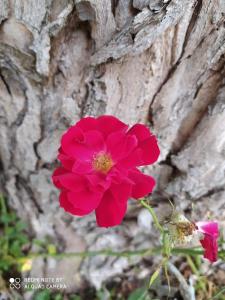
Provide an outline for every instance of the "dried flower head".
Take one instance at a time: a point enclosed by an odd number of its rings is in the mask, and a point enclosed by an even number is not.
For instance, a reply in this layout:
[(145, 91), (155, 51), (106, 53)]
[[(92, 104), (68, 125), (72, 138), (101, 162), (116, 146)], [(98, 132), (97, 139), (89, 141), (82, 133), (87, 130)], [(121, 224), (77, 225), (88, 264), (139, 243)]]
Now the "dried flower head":
[(204, 222), (200, 222), (194, 223), (190, 221), (183, 215), (175, 211), (172, 215), (170, 222), (168, 222), (168, 229), (172, 240), (175, 245), (184, 245), (192, 243), (195, 244), (200, 241), (201, 244), (204, 249), (204, 257), (208, 259), (209, 261), (214, 262), (217, 260), (218, 247), (217, 240), (219, 235), (218, 224), (217, 222), (213, 221)]

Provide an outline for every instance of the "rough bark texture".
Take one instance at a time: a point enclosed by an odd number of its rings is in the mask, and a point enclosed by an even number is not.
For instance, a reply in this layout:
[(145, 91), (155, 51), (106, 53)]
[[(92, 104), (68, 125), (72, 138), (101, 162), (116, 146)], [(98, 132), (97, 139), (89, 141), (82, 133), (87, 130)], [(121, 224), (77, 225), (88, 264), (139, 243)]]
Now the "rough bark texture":
[[(129, 212), (121, 228), (103, 230), (95, 227), (94, 216), (78, 219), (70, 216), (59, 208), (58, 193), (51, 183), (51, 174), (56, 162), (56, 155), (61, 134), (69, 126), (85, 115), (113, 114), (130, 124), (143, 121), (150, 126), (159, 139), (161, 154), (158, 164), (149, 170), (158, 180), (158, 190), (167, 192), (180, 209), (187, 209), (195, 202), (195, 215), (204, 218), (211, 214), (225, 220), (225, 90), (225, 0), (219, 0), (90, 0), (29, 0), (17, 1), (0, 0), (0, 152), (2, 188), (12, 206), (23, 219), (29, 222), (31, 231), (39, 238), (47, 236), (55, 242), (61, 251), (69, 252), (82, 250), (86, 248), (97, 249), (111, 246), (115, 250), (130, 248), (143, 248), (151, 245), (151, 221), (144, 211), (131, 204)], [(102, 280), (125, 269), (131, 262), (124, 258), (116, 259), (96, 257), (82, 263), (77, 259), (58, 262), (50, 259), (44, 269), (41, 260), (32, 271), (34, 275), (53, 274), (75, 280), (70, 284), (72, 290), (79, 286), (82, 273), (98, 287)], [(165, 210), (166, 204), (155, 195), (155, 202), (159, 211)], [(81, 273), (75, 273), (80, 267)]]

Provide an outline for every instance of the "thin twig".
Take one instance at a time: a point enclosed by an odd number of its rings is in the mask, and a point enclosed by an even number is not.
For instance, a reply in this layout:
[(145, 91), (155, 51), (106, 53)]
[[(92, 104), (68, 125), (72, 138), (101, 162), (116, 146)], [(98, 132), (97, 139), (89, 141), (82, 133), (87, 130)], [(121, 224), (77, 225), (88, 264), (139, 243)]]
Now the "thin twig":
[(185, 279), (178, 269), (170, 262), (168, 262), (168, 267), (170, 272), (176, 277), (179, 282), (180, 286), (180, 291), (184, 299), (185, 300), (195, 300), (195, 291), (193, 287), (188, 285)]

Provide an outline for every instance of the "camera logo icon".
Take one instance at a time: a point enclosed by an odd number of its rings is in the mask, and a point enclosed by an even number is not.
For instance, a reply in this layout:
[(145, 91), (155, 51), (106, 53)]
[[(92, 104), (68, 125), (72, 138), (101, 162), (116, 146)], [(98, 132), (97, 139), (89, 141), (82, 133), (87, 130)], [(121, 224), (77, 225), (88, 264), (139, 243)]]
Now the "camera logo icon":
[(10, 278), (9, 280), (10, 284), (10, 288), (12, 289), (16, 288), (14, 289), (19, 289), (21, 286), (21, 279), (19, 278)]

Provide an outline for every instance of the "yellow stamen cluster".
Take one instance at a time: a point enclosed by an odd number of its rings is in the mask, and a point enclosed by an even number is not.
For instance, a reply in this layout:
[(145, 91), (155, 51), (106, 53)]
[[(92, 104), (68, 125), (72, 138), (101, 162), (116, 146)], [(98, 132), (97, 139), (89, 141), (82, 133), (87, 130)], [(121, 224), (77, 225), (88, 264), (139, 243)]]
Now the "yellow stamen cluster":
[(179, 240), (182, 241), (184, 241), (186, 236), (191, 236), (195, 230), (195, 225), (193, 223), (189, 222), (180, 222), (176, 224), (177, 235)]
[(98, 153), (98, 154), (94, 156), (93, 163), (93, 167), (95, 170), (105, 174), (107, 174), (110, 169), (111, 169), (113, 165), (113, 161), (110, 155), (106, 153)]
[(175, 211), (174, 211), (168, 224), (168, 229), (173, 240), (175, 244), (186, 244), (190, 242), (194, 239), (196, 231), (196, 225), (188, 220), (186, 217), (179, 213)]

